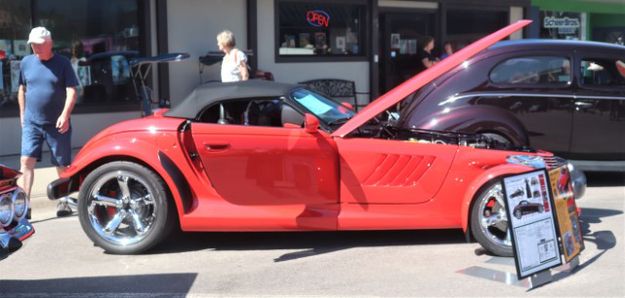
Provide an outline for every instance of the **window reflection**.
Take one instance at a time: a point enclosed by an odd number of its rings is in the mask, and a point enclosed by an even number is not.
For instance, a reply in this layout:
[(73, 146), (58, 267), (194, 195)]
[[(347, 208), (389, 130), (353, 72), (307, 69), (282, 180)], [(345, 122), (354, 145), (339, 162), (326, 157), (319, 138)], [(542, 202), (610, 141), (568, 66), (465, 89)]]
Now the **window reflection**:
[(13, 106), (16, 110), (17, 77), (19, 73), (19, 61), (25, 56), (31, 53), (30, 46), (25, 43), (32, 26), (46, 26), (52, 33), (55, 53), (68, 57), (79, 80), (77, 106), (116, 106), (128, 104), (137, 105), (136, 98), (131, 79), (129, 61), (144, 52), (143, 40), (140, 35), (141, 13), (142, 1), (117, 0), (101, 1), (77, 0), (66, 0), (61, 3), (54, 0), (20, 1), (12, 0), (0, 0), (0, 59), (3, 73), (0, 84), (0, 107)]

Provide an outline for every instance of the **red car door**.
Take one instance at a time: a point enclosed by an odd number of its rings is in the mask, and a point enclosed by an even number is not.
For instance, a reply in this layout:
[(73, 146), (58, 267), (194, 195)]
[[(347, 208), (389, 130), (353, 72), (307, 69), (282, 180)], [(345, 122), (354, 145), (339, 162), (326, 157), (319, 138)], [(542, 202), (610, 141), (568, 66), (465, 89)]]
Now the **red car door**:
[(340, 159), (341, 187), (341, 202), (346, 203), (369, 204), (413, 204), (426, 202), (433, 198), (444, 181), (458, 148), (457, 146), (429, 144), (401, 141), (373, 139), (347, 138), (336, 138)]
[(324, 132), (313, 134), (307, 133), (301, 128), (270, 127), (193, 123), (191, 131), (197, 150), (212, 185), (224, 200), (234, 205), (253, 206), (267, 206), (303, 204), (308, 205), (338, 205), (338, 161), (336, 148), (332, 139)]

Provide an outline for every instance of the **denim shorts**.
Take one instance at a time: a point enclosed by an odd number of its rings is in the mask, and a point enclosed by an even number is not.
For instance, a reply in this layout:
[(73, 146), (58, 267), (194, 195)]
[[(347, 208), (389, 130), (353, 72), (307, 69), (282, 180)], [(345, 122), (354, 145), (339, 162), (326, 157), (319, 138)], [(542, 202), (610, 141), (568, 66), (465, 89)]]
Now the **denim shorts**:
[(69, 166), (71, 162), (71, 136), (72, 130), (71, 125), (67, 132), (63, 134), (59, 133), (57, 128), (52, 124), (46, 124), (42, 125), (30, 123), (24, 123), (22, 130), (21, 155), (35, 158), (40, 162), (44, 140), (49, 146), (51, 153), (51, 162), (54, 166), (61, 167)]

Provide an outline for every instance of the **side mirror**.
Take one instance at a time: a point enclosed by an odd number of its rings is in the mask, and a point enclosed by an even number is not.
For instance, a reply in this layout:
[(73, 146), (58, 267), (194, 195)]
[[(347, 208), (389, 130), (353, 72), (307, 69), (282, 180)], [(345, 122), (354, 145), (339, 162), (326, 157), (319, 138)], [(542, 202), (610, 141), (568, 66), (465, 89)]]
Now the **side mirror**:
[(354, 110), (354, 108), (352, 104), (347, 102), (341, 102), (341, 105), (351, 110)]
[(315, 133), (318, 131), (319, 125), (319, 120), (314, 116), (311, 114), (307, 113), (305, 114), (304, 127), (305, 131), (309, 133)]

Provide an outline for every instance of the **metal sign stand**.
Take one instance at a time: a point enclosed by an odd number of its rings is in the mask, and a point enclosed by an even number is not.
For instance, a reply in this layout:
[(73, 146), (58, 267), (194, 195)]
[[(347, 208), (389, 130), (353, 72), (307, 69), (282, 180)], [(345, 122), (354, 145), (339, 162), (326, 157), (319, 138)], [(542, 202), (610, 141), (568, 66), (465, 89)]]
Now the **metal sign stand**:
[(529, 288), (530, 290), (541, 286), (552, 281), (552, 279), (551, 270), (547, 269), (547, 270), (536, 273), (529, 277)]
[[(539, 272), (533, 275), (528, 278), (529, 282), (529, 290), (539, 287), (554, 280), (550, 270), (544, 270), (546, 271)], [(563, 264), (562, 266), (554, 268), (555, 270), (562, 269), (558, 271), (564, 272), (567, 274), (571, 274), (580, 263), (579, 256), (574, 257), (569, 263)], [(562, 278), (562, 276), (559, 277)]]

